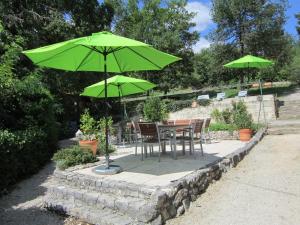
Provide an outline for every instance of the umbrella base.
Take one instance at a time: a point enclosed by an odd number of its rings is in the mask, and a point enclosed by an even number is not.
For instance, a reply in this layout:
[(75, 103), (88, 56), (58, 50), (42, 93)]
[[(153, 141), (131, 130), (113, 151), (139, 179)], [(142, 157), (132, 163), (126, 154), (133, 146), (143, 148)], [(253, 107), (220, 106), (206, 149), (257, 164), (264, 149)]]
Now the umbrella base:
[(104, 175), (111, 175), (116, 174), (122, 171), (122, 168), (120, 166), (116, 165), (110, 165), (107, 169), (105, 165), (100, 165), (102, 166), (97, 166), (97, 167), (93, 169), (93, 172), (97, 174)]

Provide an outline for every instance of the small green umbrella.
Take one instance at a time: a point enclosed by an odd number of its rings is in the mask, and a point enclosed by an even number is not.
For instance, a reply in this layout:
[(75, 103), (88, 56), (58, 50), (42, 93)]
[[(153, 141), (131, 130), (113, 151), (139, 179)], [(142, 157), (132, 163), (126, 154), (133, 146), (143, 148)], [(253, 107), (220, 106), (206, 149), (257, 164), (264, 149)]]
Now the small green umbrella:
[[(117, 75), (107, 79), (107, 96), (108, 98), (113, 97), (121, 97), (139, 93), (142, 93), (147, 91), (155, 87), (156, 87), (156, 85), (146, 80), (133, 78), (120, 75)], [(79, 95), (83, 96), (93, 97), (100, 98), (105, 98), (105, 82), (101, 81), (85, 88), (83, 92)]]
[[(224, 65), (224, 67), (231, 68), (248, 68), (249, 71), (249, 68), (266, 68), (274, 64), (272, 61), (258, 57), (250, 55), (246, 55), (246, 56), (228, 63)], [(263, 102), (263, 96), (262, 89), (261, 80), (259, 79), (260, 92), (261, 98), (260, 102), (264, 103)], [(260, 114), (261, 108), (261, 103), (260, 106), (258, 120), (259, 121)], [(265, 112), (264, 112), (264, 116), (265, 122), (266, 124), (266, 121)], [(264, 106), (263, 105), (263, 110), (264, 110)]]
[(228, 63), (224, 65), (224, 67), (231, 68), (265, 68), (270, 66), (274, 64), (273, 63), (272, 61), (250, 55), (246, 55), (246, 56)]
[[(104, 72), (105, 91), (104, 89), (105, 100), (107, 97), (107, 72), (119, 72), (149, 70), (161, 70), (169, 64), (182, 59), (177, 57), (160, 51), (147, 44), (120, 36), (107, 32), (98, 32), (86, 37), (78, 38), (31, 50), (24, 51), (23, 53), (35, 63), (40, 66), (72, 71), (95, 71)], [(108, 152), (108, 135), (107, 106), (105, 115), (106, 121), (106, 152)], [(106, 155), (107, 168), (109, 166), (108, 153)]]

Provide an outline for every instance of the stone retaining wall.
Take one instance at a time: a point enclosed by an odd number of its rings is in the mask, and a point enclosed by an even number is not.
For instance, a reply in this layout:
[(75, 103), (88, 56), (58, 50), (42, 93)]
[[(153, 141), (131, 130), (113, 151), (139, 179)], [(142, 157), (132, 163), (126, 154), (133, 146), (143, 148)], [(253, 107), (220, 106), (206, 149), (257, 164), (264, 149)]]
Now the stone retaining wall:
[[(207, 106), (198, 106), (194, 108), (189, 107), (169, 114), (169, 119), (176, 119), (189, 118), (194, 119), (201, 118), (203, 119), (211, 117), (211, 113), (214, 109), (218, 109), (221, 111), (227, 108), (232, 108), (231, 102), (240, 100), (244, 101), (255, 122), (257, 121), (260, 106), (260, 102), (258, 100), (258, 96), (249, 96), (251, 97), (239, 98), (228, 98), (221, 101), (214, 100)], [(276, 119), (276, 111), (275, 100), (273, 95), (263, 95), (265, 113), (267, 121), (271, 121)], [(260, 115), (260, 121), (263, 121), (263, 114)]]
[(261, 139), (265, 133), (265, 129), (261, 129), (255, 135), (244, 147), (238, 149), (234, 152), (204, 168), (199, 168), (190, 174), (163, 187), (158, 186), (156, 187), (142, 186), (122, 181), (115, 181), (106, 177), (102, 179), (97, 177), (84, 175), (76, 173), (76, 169), (73, 168), (66, 171), (55, 171), (53, 184), (49, 189), (45, 198), (45, 207), (75, 216), (83, 219), (90, 223), (99, 224), (163, 224), (166, 220), (180, 215), (189, 209), (190, 203), (198, 198), (214, 180), (220, 179), (222, 173), (227, 171), (231, 167), (235, 167)]

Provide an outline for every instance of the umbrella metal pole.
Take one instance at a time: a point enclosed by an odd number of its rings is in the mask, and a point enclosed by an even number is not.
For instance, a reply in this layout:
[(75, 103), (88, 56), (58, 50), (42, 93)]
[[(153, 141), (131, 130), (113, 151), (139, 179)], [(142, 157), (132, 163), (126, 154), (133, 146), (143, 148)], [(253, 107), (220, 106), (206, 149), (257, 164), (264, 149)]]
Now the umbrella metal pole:
[(105, 152), (106, 164), (106, 168), (109, 169), (109, 162), (108, 145), (108, 114), (107, 97), (107, 65), (106, 56), (107, 58), (107, 53), (108, 52), (104, 51), (104, 70), (105, 82), (104, 80), (105, 86), (105, 105), (106, 103), (105, 110)]

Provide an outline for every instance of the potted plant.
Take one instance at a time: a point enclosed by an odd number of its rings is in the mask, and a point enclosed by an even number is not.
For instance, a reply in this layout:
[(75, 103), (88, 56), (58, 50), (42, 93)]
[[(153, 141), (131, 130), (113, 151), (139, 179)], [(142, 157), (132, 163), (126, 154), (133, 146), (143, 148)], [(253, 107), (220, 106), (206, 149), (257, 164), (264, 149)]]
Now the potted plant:
[(92, 150), (94, 156), (97, 152), (98, 141), (100, 137), (100, 129), (99, 122), (94, 119), (90, 114), (88, 110), (89, 109), (86, 109), (80, 118), (80, 130), (82, 131), (82, 135), (80, 136), (79, 145), (83, 148), (88, 148)]
[(239, 131), (239, 136), (241, 141), (249, 141), (251, 138), (253, 131), (252, 126), (253, 128), (253, 122), (251, 114), (248, 113), (247, 108), (244, 102), (240, 101), (237, 103), (234, 102), (232, 103), (233, 107), (233, 122), (236, 127)]

